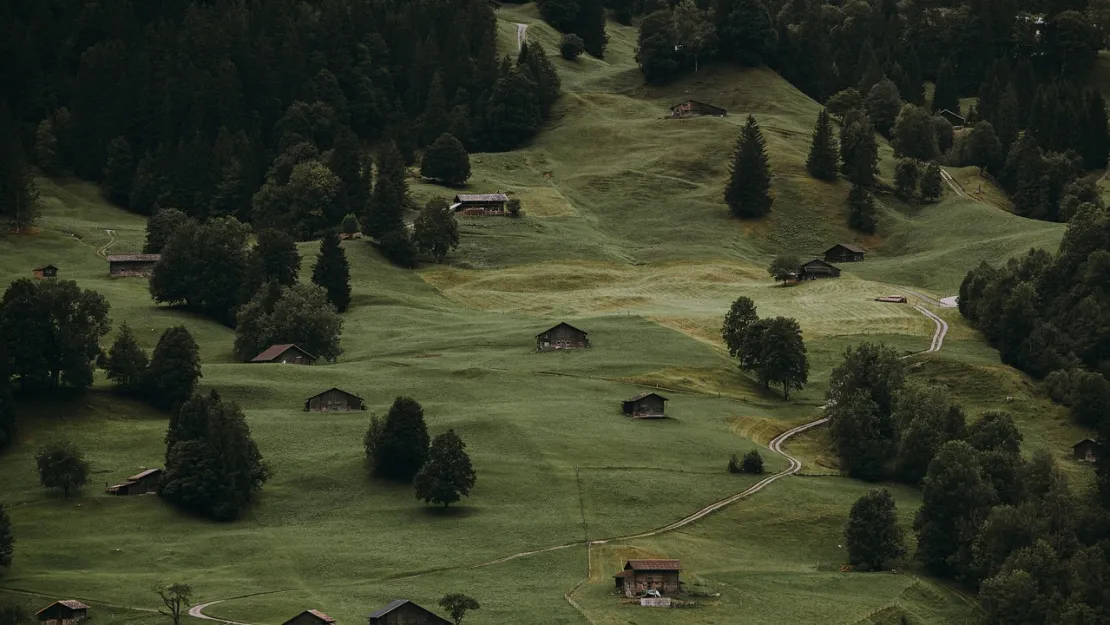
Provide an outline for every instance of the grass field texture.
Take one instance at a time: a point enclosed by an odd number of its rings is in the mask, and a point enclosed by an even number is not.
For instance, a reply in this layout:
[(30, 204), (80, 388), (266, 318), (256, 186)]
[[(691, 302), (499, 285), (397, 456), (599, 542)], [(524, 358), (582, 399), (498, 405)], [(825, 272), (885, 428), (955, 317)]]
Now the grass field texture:
[[(158, 580), (190, 582), (213, 616), (276, 625), (306, 608), (317, 608), (349, 624), (398, 596), (432, 607), (444, 592), (467, 592), (484, 605), (466, 623), (896, 623), (903, 614), (913, 623), (970, 623), (975, 609), (954, 590), (913, 573), (847, 574), (840, 534), (849, 506), (870, 486), (836, 476), (825, 433), (814, 429), (788, 445), (804, 462), (804, 471), (689, 527), (654, 537), (584, 548), (582, 542), (657, 528), (751, 485), (756, 478), (725, 473), (728, 455), (760, 448), (771, 472), (787, 465), (764, 445), (787, 428), (819, 417), (829, 374), (846, 347), (864, 340), (885, 341), (906, 354), (927, 349), (934, 324), (908, 306), (875, 303), (873, 297), (912, 290), (933, 297), (953, 295), (967, 270), (982, 261), (1000, 262), (1033, 246), (1056, 249), (1063, 226), (1021, 219), (1000, 207), (946, 193), (940, 203), (918, 207), (884, 195), (878, 236), (859, 237), (846, 228), (846, 184), (815, 182), (803, 170), (817, 105), (770, 71), (708, 68), (669, 87), (644, 87), (634, 61), (635, 29), (612, 24), (606, 59), (556, 59), (558, 34), (540, 22), (532, 4), (499, 11), (501, 45), (515, 52), (517, 23), (529, 24), (528, 38), (544, 44), (563, 77), (565, 92), (548, 127), (527, 147), (507, 154), (472, 154), (471, 192), (502, 190), (524, 201), (524, 219), (461, 218), (462, 244), (445, 264), (408, 272), (391, 267), (362, 241), (344, 243), (352, 268), (353, 306), (344, 316), (343, 354), (337, 364), (304, 368), (234, 363), (231, 330), (204, 319), (152, 304), (143, 279), (109, 279), (103, 253), (140, 251), (144, 221), (103, 202), (93, 185), (75, 180), (39, 180), (43, 213), (37, 233), (0, 239), (0, 285), (46, 263), (111, 300), (113, 326), (128, 320), (148, 350), (165, 327), (186, 323), (202, 347), (203, 384), (240, 403), (274, 476), (247, 517), (228, 525), (180, 515), (155, 497), (115, 498), (100, 494), (102, 486), (163, 461), (166, 415), (111, 394), (104, 380), (83, 396), (25, 403), (19, 445), (0, 457), (0, 497), (14, 519), (17, 561), (0, 579), (0, 594), (35, 607), (65, 595), (90, 602), (102, 623), (159, 622), (151, 584)], [(308, 415), (300, 410), (304, 398), (335, 385), (362, 396), (378, 415), (400, 394), (422, 401), (432, 434), (454, 428), (468, 444), (479, 478), (472, 496), (447, 514), (420, 505), (410, 490), (367, 479), (360, 446), (370, 413)], [(937, 310), (953, 327), (941, 353), (910, 359), (914, 378), (947, 385), (972, 414), (1003, 407), (1019, 417), (1028, 449), (1045, 445), (1062, 459), (1080, 432), (950, 310)], [(740, 374), (719, 343), (719, 320), (738, 295), (752, 296), (764, 316), (795, 316), (803, 327), (811, 361), (811, 385), (787, 402)], [(770, 218), (748, 223), (729, 218), (721, 197), (733, 142), (747, 114), (757, 115), (768, 141), (777, 203)], [(610, 595), (612, 574), (629, 556), (682, 558), (685, 580), (713, 591), (697, 610), (653, 611), (623, 605)], [(868, 248), (868, 261), (846, 266), (842, 279), (784, 288), (771, 283), (764, 268), (778, 252), (812, 256), (841, 240)], [(63, 500), (37, 486), (33, 456), (40, 444), (65, 436), (87, 451), (95, 476), (79, 498)], [(565, 318), (589, 331), (593, 349), (575, 353), (534, 354), (534, 334)], [(620, 400), (651, 387), (670, 397), (668, 421), (635, 423), (620, 415)], [(668, 105), (692, 96), (730, 109), (726, 119), (669, 120)], [(893, 486), (907, 528), (920, 501), (916, 490)], [(414, 180), (410, 186), (417, 202), (457, 192)], [(518, 552), (578, 544), (489, 566), (481, 565)], [(306, 280), (318, 242), (301, 243)], [(893, 154), (884, 146), (882, 172), (889, 178)], [(1064, 463), (1077, 481), (1089, 479), (1083, 468)], [(966, 187), (973, 173), (953, 171)]]

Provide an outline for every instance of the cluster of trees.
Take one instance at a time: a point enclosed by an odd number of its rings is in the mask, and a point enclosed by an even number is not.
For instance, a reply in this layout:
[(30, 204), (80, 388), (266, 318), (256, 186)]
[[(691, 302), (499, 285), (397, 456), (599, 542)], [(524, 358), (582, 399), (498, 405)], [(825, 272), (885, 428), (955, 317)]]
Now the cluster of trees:
[(270, 472), (252, 438), (242, 410), (233, 402), (225, 402), (215, 390), (206, 395), (193, 395), (171, 418), (165, 435), (166, 449), (165, 469), (158, 495), (180, 508), (217, 520), (232, 520), (252, 504)]
[(441, 504), (446, 508), (468, 494), (475, 484), (476, 476), (464, 443), (452, 429), (430, 440), (422, 406), (410, 397), (397, 397), (384, 420), (374, 415), (363, 440), (367, 464), (373, 476), (403, 483), (414, 483), (416, 497), (427, 503)]
[(22, 146), (19, 128), (12, 118), (9, 110), (3, 101), (0, 101), (0, 222), (13, 232), (22, 232), (32, 226), (38, 214), (38, 193), (33, 181), (30, 158)]
[(739, 297), (731, 306), (725, 317), (722, 328), (722, 336), (731, 356), (736, 357), (742, 370), (754, 372), (759, 381), (768, 389), (773, 384), (782, 386), (785, 399), (789, 399), (790, 390), (803, 388), (808, 380), (809, 364), (800, 326), (795, 319), (783, 317), (768, 319), (759, 318), (754, 302), (748, 297)]
[(185, 326), (170, 327), (163, 332), (151, 357), (141, 348), (129, 324), (125, 322), (121, 326), (103, 364), (108, 376), (122, 392), (143, 398), (160, 408), (173, 411), (192, 395), (202, 374), (199, 355), (199, 347)]
[(1100, 429), (1102, 441), (1110, 440), (1110, 418), (1105, 411), (1110, 394), (1110, 332), (1106, 320), (1107, 302), (1110, 298), (1110, 215), (1096, 192), (1087, 185), (1073, 184), (1068, 189), (1069, 203), (1078, 204), (1056, 255), (1035, 249), (996, 268), (985, 263), (967, 273), (960, 289), (959, 310), (999, 350), (1002, 360), (1046, 381), (1046, 385), (1053, 399), (1069, 406), (1076, 421), (1086, 427)]
[(763, 459), (758, 450), (752, 449), (746, 453), (742, 460), (735, 454), (731, 454), (728, 465), (728, 472), (736, 474), (740, 473), (759, 474), (764, 473), (764, 468)]
[[(523, 66), (498, 58), (495, 14), (486, 0), (443, 3), (390, 0), (337, 0), (322, 4), (301, 0), (285, 0), (262, 6), (189, 0), (151, 7), (98, 0), (78, 6), (60, 7), (22, 0), (0, 8), (0, 50), (7, 59), (0, 78), (13, 95), (0, 119), (5, 149), (0, 155), (0, 209), (9, 220), (25, 222), (27, 163), (34, 161), (49, 174), (67, 171), (100, 182), (107, 197), (138, 212), (149, 213), (156, 207), (176, 206), (194, 218), (231, 217), (308, 236), (334, 226), (346, 214), (367, 215), (371, 162), (363, 147), (369, 143), (394, 143), (407, 164), (447, 131), (469, 150), (508, 150), (531, 137), (547, 114), (555, 74), (545, 57)], [(542, 47), (529, 43), (529, 56), (543, 57)], [(583, 33), (588, 47), (597, 41)]]
[(563, 33), (573, 34), (580, 39), (583, 50), (598, 58), (602, 58), (608, 39), (605, 28), (607, 9), (605, 0), (537, 0), (537, 6), (544, 20)]

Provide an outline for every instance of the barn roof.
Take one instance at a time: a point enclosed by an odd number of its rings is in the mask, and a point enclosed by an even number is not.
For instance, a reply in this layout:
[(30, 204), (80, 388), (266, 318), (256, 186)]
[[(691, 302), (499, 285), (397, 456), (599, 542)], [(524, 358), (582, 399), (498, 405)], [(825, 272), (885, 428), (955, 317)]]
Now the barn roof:
[(650, 570), (661, 571), (677, 571), (681, 570), (680, 560), (675, 559), (653, 559), (649, 560), (628, 560), (625, 566), (625, 570), (638, 571), (646, 571)]
[(805, 263), (800, 267), (804, 268), (813, 265), (818, 265), (831, 268), (836, 269), (836, 267), (825, 261), (821, 259), (814, 259)]
[(647, 392), (643, 393), (639, 393), (625, 401), (631, 402), (640, 400), (649, 396), (654, 396), (664, 401), (668, 401), (668, 398), (653, 392)]
[(268, 362), (276, 358), (291, 348), (295, 348), (302, 352), (311, 358), (315, 359), (315, 357), (294, 344), (282, 344), (278, 345), (274, 345), (270, 347), (251, 360), (251, 362)]
[(844, 248), (852, 252), (859, 253), (865, 253), (865, 250), (853, 244), (845, 243), (838, 243), (824, 253), (826, 254), (834, 250), (839, 247)]
[(560, 322), (560, 323), (536, 335), (540, 336), (543, 334), (548, 333), (557, 329), (564, 326), (576, 331), (580, 332), (584, 335), (588, 334), (588, 332), (582, 330), (568, 323), (564, 322)]
[(159, 262), (161, 255), (159, 254), (123, 254), (121, 255), (111, 255), (106, 257), (106, 259), (109, 263), (118, 262)]
[(942, 109), (936, 113), (942, 116), (946, 114), (952, 116), (961, 120), (966, 121), (966, 117), (958, 113), (952, 111), (948, 109)]
[(148, 469), (141, 472), (128, 478), (129, 481), (136, 481), (140, 480), (145, 477), (155, 474), (160, 474), (163, 470), (160, 468), (155, 468), (151, 469)]
[(36, 615), (40, 614), (43, 612), (56, 605), (61, 605), (74, 610), (88, 609), (88, 606), (79, 601), (70, 599), (72, 600), (59, 600), (45, 607), (36, 613)]
[(459, 194), (455, 196), (455, 202), (461, 203), (466, 202), (507, 202), (508, 198), (507, 195), (500, 193), (495, 193), (491, 194)]
[(47, 269), (52, 269), (56, 270), (59, 268), (51, 264), (47, 264), (39, 267), (34, 268), (33, 272), (34, 271), (43, 271)]
[(337, 391), (346, 395), (362, 400), (363, 398), (352, 393), (342, 390), (337, 387), (333, 387), (309, 397), (305, 400), (310, 400), (323, 395), (332, 391)]
[(439, 623), (443, 623), (450, 625), (450, 622), (421, 606), (405, 599), (398, 599), (391, 602), (384, 607), (370, 614), (369, 619), (379, 618), (407, 604), (422, 611), (434, 619)]
[(673, 110), (687, 103), (699, 105), (718, 110), (723, 111), (724, 113), (725, 109), (707, 103), (692, 99), (688, 99), (669, 107)]
[(1096, 440), (1089, 438), (1083, 438), (1071, 447), (1075, 448), (1085, 444), (1097, 444)]
[(306, 612), (315, 616), (323, 621), (327, 623), (334, 623), (335, 619), (324, 613), (320, 611), (313, 609), (307, 609)]

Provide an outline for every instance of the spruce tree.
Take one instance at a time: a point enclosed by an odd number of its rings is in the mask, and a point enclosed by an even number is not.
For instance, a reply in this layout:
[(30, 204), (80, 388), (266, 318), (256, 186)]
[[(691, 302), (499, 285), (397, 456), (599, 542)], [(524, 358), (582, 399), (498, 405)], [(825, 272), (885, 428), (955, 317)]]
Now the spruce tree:
[(408, 200), (408, 191), (404, 161), (394, 142), (388, 142), (378, 157), (378, 170), (369, 207), (369, 213), (362, 223), (365, 234), (380, 239), (390, 233), (403, 229), (403, 216)]
[(831, 181), (836, 179), (839, 156), (836, 141), (834, 137), (828, 112), (823, 109), (819, 113), (813, 132), (810, 150), (806, 163), (807, 171), (815, 178), (822, 180)]
[(55, 175), (59, 173), (62, 167), (58, 141), (51, 120), (44, 118), (37, 127), (35, 145), (35, 160), (39, 167), (48, 175)]
[(338, 235), (333, 232), (324, 236), (312, 274), (312, 282), (324, 288), (327, 293), (328, 301), (341, 313), (347, 310), (350, 304), (351, 296), (350, 275), (349, 266), (344, 250), (341, 246)]
[(4, 509), (0, 506), (0, 566), (6, 567), (10, 567), (14, 553), (14, 539), (11, 530), (11, 521), (9, 516)]
[(145, 351), (138, 345), (133, 332), (129, 324), (125, 322), (120, 326), (120, 330), (109, 351), (106, 368), (108, 378), (114, 381), (122, 391), (134, 393), (141, 390), (146, 377), (149, 360)]
[(290, 286), (297, 283), (301, 260), (296, 244), (292, 237), (284, 232), (272, 229), (265, 229), (258, 234), (257, 243), (253, 252), (257, 262), (259, 271), (258, 277), (262, 283), (273, 282), (280, 286)]
[(845, 542), (851, 564), (869, 570), (880, 570), (887, 561), (904, 556), (905, 552), (903, 531), (898, 522), (894, 499), (886, 489), (870, 490), (870, 492), (857, 500), (852, 506), (844, 532)]
[(410, 397), (398, 397), (390, 408), (379, 440), (375, 448), (374, 460), (376, 476), (400, 482), (411, 482), (427, 460), (430, 442), (422, 406)]
[(515, 148), (534, 136), (542, 124), (542, 114), (538, 92), (538, 86), (534, 80), (520, 71), (511, 70), (495, 82), (489, 98), (485, 114), (485, 142), (494, 151), (506, 151)]
[(448, 105), (440, 72), (437, 70), (433, 75), (429, 88), (424, 112), (420, 119), (420, 125), (421, 145), (429, 145), (444, 133), (448, 131), (449, 114)]
[(725, 200), (734, 216), (742, 218), (759, 218), (770, 212), (773, 200), (770, 190), (770, 174), (765, 142), (758, 124), (753, 116), (749, 115), (737, 144), (730, 170), (730, 178), (725, 191)]
[(881, 81), (887, 78), (878, 59), (875, 54), (870, 41), (866, 41), (861, 49), (860, 56), (857, 65), (859, 71), (860, 79), (857, 88), (860, 93), (866, 94), (877, 84)]
[(155, 348), (150, 361), (145, 387), (151, 402), (162, 409), (175, 409), (191, 396), (201, 375), (199, 348), (187, 328), (183, 326), (175, 326), (164, 331)]
[(944, 109), (957, 114), (961, 113), (959, 98), (959, 86), (949, 61), (944, 61), (941, 65), (935, 82), (931, 108), (932, 113), (938, 113)]
[(463, 144), (451, 134), (444, 133), (425, 151), (421, 163), (421, 176), (435, 180), (442, 184), (453, 186), (460, 186), (471, 176), (471, 170), (469, 156)]
[(741, 462), (740, 467), (744, 473), (753, 474), (764, 474), (764, 462), (762, 457), (758, 450), (752, 449), (745, 454)]
[(1110, 126), (1108, 126), (1106, 103), (1099, 91), (1093, 89), (1087, 92), (1085, 125), (1082, 136), (1081, 147), (1084, 164), (1088, 169), (1105, 169), (1110, 151)]
[(476, 475), (469, 456), (465, 450), (466, 446), (452, 429), (446, 433), (436, 436), (430, 447), (427, 460), (414, 479), (414, 485), (417, 498), (432, 504), (442, 504), (445, 509), (452, 503), (459, 501), (462, 496), (468, 496), (475, 483)]
[(1010, 147), (1017, 138), (1021, 126), (1019, 106), (1019, 101), (1015, 90), (1011, 84), (1003, 93), (997, 107), (994, 117), (989, 119), (993, 124), (1004, 154), (1008, 154)]
[(561, 83), (559, 76), (554, 66), (548, 58), (544, 47), (539, 42), (525, 42), (522, 47), (517, 59), (517, 70), (524, 71), (526, 67), (528, 73), (537, 86), (537, 93), (541, 116), (546, 119), (549, 115), (551, 108), (560, 95)]
[(337, 226), (345, 214), (365, 214), (371, 190), (370, 169), (362, 155), (362, 147), (357, 136), (350, 129), (343, 127), (337, 136), (327, 162), (327, 167), (338, 179), (340, 184), (338, 201), (326, 204), (325, 208), (330, 209), (323, 217), (323, 221), (329, 228)]
[(847, 199), (849, 211), (848, 224), (853, 229), (870, 234), (874, 233), (877, 227), (876, 218), (877, 209), (873, 198), (866, 188), (859, 185), (853, 184)]
[(599, 59), (603, 58), (609, 38), (606, 32), (606, 23), (607, 11), (603, 0), (577, 0), (578, 8), (573, 32), (582, 38), (586, 52)]
[(894, 178), (894, 182), (897, 194), (904, 199), (912, 198), (916, 190), (920, 171), (917, 162), (911, 159), (905, 158), (899, 160), (895, 168)]
[(874, 177), (877, 172), (878, 156), (878, 144), (874, 135), (874, 129), (867, 115), (859, 115), (849, 122), (842, 128), (840, 136), (840, 155), (842, 163), (841, 172), (856, 186), (870, 186), (874, 181)]

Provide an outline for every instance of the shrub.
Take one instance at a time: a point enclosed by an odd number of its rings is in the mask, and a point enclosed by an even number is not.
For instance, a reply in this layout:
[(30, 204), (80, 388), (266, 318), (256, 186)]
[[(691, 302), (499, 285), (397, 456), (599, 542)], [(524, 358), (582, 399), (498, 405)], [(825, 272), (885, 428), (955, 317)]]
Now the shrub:
[(563, 58), (570, 61), (575, 61), (585, 50), (584, 42), (577, 34), (570, 33), (563, 36), (560, 45), (560, 53)]
[(763, 459), (759, 452), (753, 449), (748, 452), (744, 457), (742, 463), (742, 468), (745, 473), (758, 474), (764, 473)]
[(728, 472), (735, 474), (742, 473), (743, 471), (739, 457), (735, 453), (730, 456), (728, 464)]
[(1055, 403), (1067, 405), (1069, 396), (1071, 392), (1073, 379), (1072, 372), (1063, 370), (1057, 370), (1052, 372), (1045, 378), (1044, 383), (1047, 394)]
[(508, 211), (510, 216), (516, 218), (522, 216), (521, 203), (520, 199), (509, 199), (507, 206)]

